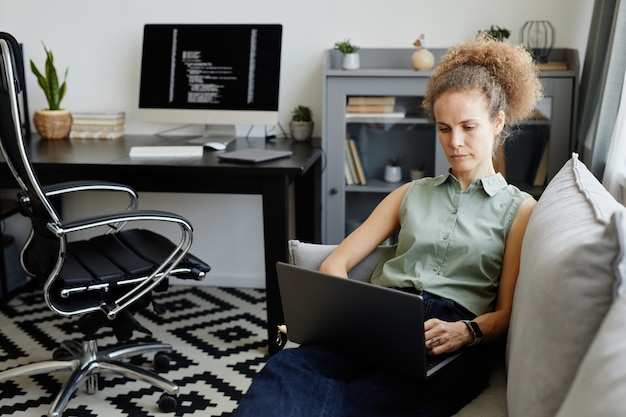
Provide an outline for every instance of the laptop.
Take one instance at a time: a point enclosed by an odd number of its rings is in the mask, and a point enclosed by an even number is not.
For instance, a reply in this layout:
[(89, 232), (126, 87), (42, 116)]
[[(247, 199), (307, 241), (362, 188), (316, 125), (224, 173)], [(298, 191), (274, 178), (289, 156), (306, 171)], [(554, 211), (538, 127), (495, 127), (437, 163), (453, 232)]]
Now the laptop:
[(258, 148), (248, 148), (219, 154), (218, 159), (231, 162), (252, 163), (258, 163), (278, 159), (286, 158), (292, 156), (292, 151), (280, 150), (274, 150)]
[(405, 375), (415, 380), (425, 380), (459, 356), (460, 352), (448, 355), (430, 356), (426, 354), (424, 335), (424, 309), (423, 300), (420, 296), (355, 280), (345, 279), (281, 262), (278, 262), (276, 267), (288, 339), (299, 344), (320, 344), (330, 346), (348, 354), (365, 363)]

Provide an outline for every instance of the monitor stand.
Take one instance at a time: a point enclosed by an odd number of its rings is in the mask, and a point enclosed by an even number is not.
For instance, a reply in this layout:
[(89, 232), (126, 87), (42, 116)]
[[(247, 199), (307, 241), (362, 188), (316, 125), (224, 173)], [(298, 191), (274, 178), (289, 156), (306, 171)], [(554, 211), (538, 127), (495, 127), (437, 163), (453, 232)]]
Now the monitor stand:
[(200, 136), (189, 139), (188, 142), (190, 144), (202, 145), (208, 142), (218, 142), (222, 143), (226, 145), (233, 141), (236, 137), (236, 130), (235, 125), (210, 125), (206, 124), (208, 125), (204, 125), (204, 132)]

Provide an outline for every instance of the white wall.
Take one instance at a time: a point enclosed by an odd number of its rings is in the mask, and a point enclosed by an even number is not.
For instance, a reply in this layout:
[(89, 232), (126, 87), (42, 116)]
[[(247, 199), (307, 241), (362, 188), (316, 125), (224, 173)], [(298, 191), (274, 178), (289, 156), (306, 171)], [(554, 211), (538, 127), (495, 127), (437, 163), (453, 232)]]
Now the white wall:
[[(348, 38), (361, 47), (410, 47), (417, 36), (424, 33), (426, 46), (444, 48), (473, 36), (479, 30), (489, 28), (492, 24), (508, 28), (513, 33), (510, 41), (517, 42), (520, 28), (526, 20), (549, 20), (556, 29), (556, 47), (578, 48), (583, 59), (593, 4), (593, 0), (527, 0), (523, 2), (512, 0), (320, 0), (307, 2), (294, 0), (101, 0), (3, 0), (0, 4), (0, 30), (12, 33), (25, 46), (25, 60), (33, 59), (40, 67), (45, 59), (41, 41), (53, 51), (59, 71), (69, 67), (68, 91), (63, 106), (71, 110), (124, 110), (127, 116), (126, 133), (153, 133), (172, 126), (142, 123), (136, 120), (142, 28), (145, 23), (283, 23), (283, 47), (280, 104), (280, 123), (287, 127), (291, 109), (299, 103), (313, 108), (317, 136), (321, 126), (321, 53), (336, 41)], [(236, 285), (262, 286), (264, 278), (262, 255), (241, 259), (236, 247), (242, 239), (261, 244), (257, 250), (262, 253), (262, 224), (245, 221), (236, 229), (239, 219), (260, 219), (261, 201), (252, 202), (245, 196), (204, 196), (201, 203), (179, 207), (180, 196), (160, 195), (158, 201), (162, 208), (169, 207), (189, 217), (199, 235), (215, 237), (214, 223), (205, 220), (207, 211), (225, 220), (221, 223), (236, 227), (229, 236), (217, 236), (215, 241), (223, 244), (194, 244), (194, 251), (205, 258), (214, 267), (211, 282), (221, 285), (233, 282), (233, 274), (240, 278)], [(28, 100), (31, 111), (45, 106), (44, 96), (37, 87), (35, 77), (27, 71)], [(239, 132), (247, 132), (247, 126), (239, 126)], [(222, 207), (237, 207), (234, 213)], [(86, 209), (82, 201), (79, 210)]]

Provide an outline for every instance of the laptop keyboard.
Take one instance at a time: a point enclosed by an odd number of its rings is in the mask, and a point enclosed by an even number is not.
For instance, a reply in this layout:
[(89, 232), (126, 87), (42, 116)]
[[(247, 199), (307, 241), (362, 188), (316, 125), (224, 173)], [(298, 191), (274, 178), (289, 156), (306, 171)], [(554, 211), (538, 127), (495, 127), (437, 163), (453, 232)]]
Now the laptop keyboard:
[(441, 362), (446, 357), (434, 356), (427, 356), (426, 359), (426, 371), (427, 371), (433, 368)]

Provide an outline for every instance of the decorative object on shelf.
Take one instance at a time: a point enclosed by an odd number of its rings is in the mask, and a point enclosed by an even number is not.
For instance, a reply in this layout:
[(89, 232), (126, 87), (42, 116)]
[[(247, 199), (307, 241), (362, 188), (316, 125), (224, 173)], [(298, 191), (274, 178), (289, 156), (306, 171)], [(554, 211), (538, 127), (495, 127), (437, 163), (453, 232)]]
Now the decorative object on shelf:
[(358, 52), (360, 47), (355, 45), (350, 42), (350, 38), (340, 42), (335, 42), (334, 49), (338, 50), (343, 54), (342, 59), (342, 68), (345, 70), (354, 70), (359, 69), (360, 65), (360, 60)]
[(389, 158), (388, 163), (385, 167), (384, 174), (384, 179), (386, 182), (393, 183), (400, 182), (402, 178), (402, 172), (401, 174), (402, 166), (402, 157), (395, 158)]
[(412, 168), (414, 169), (410, 169), (410, 176), (411, 180), (416, 180), (424, 177), (425, 175), (425, 170), (422, 168)]
[(479, 31), (479, 33), (484, 33), (492, 37), (497, 40), (502, 41), (507, 40), (510, 36), (510, 32), (508, 29), (495, 25), (491, 25), (490, 29)]
[(424, 35), (422, 33), (419, 38), (412, 44), (419, 49), (411, 55), (411, 64), (414, 69), (418, 71), (425, 71), (433, 68), (435, 64), (435, 60), (434, 56), (431, 51), (427, 49), (423, 46), (422, 41), (424, 39)]
[(293, 139), (297, 141), (305, 141), (311, 138), (313, 131), (314, 124), (312, 118), (312, 111), (308, 106), (298, 105), (292, 110), (292, 119), (290, 122), (290, 130)]
[(61, 85), (59, 82), (52, 52), (43, 44), (44, 49), (46, 53), (45, 70), (45, 75), (40, 72), (32, 60), (30, 60), (30, 67), (45, 95), (49, 106), (47, 109), (37, 110), (34, 114), (33, 121), (36, 129), (42, 138), (49, 139), (63, 139), (67, 137), (71, 127), (71, 113), (60, 108), (60, 104), (66, 92), (66, 81), (69, 68), (65, 70), (64, 79)]
[(549, 55), (553, 48), (555, 43), (555, 30), (552, 24), (546, 20), (541, 20), (537, 21), (529, 21), (525, 22), (520, 31), (520, 40), (526, 49), (531, 52), (535, 60), (539, 63), (547, 63)]

